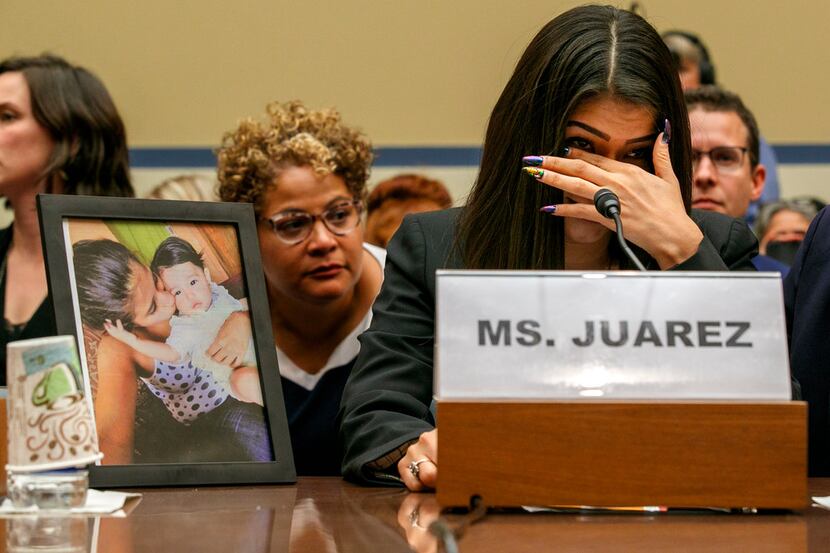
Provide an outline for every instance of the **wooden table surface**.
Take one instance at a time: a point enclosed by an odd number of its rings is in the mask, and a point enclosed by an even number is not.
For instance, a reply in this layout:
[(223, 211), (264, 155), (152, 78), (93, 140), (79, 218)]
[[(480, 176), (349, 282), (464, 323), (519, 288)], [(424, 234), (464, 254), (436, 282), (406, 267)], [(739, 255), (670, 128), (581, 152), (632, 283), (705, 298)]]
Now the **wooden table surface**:
[[(398, 489), (360, 488), (336, 478), (302, 478), (295, 486), (142, 489), (143, 496), (125, 518), (87, 518), (40, 520), (6, 519), (2, 542), (8, 551), (24, 551), (36, 541), (57, 546), (54, 534), (63, 532), (77, 548), (45, 549), (41, 551), (156, 552), (289, 552), (436, 551), (438, 546), (425, 528), (438, 512), (433, 494), (410, 494)], [(667, 551), (680, 552), (727, 551), (780, 552), (830, 551), (830, 511), (814, 507), (801, 512), (751, 515), (706, 513), (626, 514), (533, 514), (517, 512), (495, 512), (468, 528), (459, 542), (461, 552), (510, 552), (537, 551), (576, 552)], [(810, 495), (830, 496), (830, 479), (811, 479)], [(446, 517), (451, 525), (459, 522), (461, 516), (453, 514)]]

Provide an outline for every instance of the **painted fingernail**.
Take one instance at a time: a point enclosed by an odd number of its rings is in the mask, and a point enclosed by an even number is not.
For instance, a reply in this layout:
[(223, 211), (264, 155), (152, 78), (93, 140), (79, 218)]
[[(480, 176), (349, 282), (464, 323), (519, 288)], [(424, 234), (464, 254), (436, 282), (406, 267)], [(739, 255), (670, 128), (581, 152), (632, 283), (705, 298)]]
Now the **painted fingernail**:
[(665, 119), (664, 124), (664, 129), (662, 139), (663, 144), (669, 144), (671, 137), (671, 125), (668, 119)]
[(540, 212), (551, 214), (554, 214), (556, 210), (557, 206), (558, 205), (550, 205), (540, 208)]
[(543, 162), (543, 158), (539, 156), (527, 156), (522, 158), (523, 164), (529, 166), (540, 166)]
[(570, 153), (571, 150), (570, 149), (568, 146), (564, 146), (561, 150), (561, 157), (567, 157)]
[(524, 172), (537, 179), (541, 179), (544, 174), (544, 170), (534, 167), (523, 167), (522, 169)]

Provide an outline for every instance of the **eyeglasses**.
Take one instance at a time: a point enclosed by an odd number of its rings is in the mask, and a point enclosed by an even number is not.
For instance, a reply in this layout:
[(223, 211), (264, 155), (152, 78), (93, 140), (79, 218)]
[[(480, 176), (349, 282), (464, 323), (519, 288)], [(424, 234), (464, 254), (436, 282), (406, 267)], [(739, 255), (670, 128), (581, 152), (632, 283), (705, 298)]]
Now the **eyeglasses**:
[(728, 146), (714, 148), (708, 151), (692, 150), (692, 169), (696, 170), (701, 160), (704, 156), (708, 156), (719, 172), (723, 172), (727, 173), (739, 170), (742, 164), (744, 155), (749, 148)]
[(358, 201), (338, 203), (319, 214), (313, 214), (302, 211), (290, 211), (279, 213), (270, 218), (266, 219), (277, 238), (290, 245), (297, 244), (307, 239), (310, 235), (317, 219), (321, 220), (326, 228), (335, 235), (342, 236), (354, 230), (359, 224), (362, 211), (362, 203)]

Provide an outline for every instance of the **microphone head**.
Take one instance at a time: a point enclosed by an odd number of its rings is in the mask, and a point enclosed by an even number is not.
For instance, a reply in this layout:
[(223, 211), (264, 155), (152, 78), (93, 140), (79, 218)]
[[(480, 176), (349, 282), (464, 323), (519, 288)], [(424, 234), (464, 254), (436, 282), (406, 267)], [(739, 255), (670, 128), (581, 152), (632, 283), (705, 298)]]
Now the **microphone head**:
[(594, 205), (598, 212), (604, 217), (611, 219), (615, 214), (619, 214), (621, 210), (620, 202), (618, 197), (615, 193), (608, 189), (602, 188), (595, 193), (594, 198)]

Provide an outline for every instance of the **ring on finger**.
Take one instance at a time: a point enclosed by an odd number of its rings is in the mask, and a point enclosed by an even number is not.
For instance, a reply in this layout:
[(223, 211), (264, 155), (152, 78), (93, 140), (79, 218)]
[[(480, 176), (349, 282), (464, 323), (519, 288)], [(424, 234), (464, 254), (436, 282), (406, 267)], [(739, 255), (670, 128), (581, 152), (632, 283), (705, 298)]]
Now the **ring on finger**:
[(426, 458), (424, 458), (419, 460), (410, 462), (408, 466), (408, 469), (413, 476), (420, 481), (419, 475), (420, 471), (419, 465), (430, 460)]

